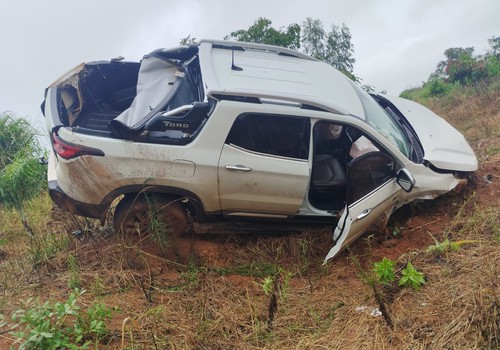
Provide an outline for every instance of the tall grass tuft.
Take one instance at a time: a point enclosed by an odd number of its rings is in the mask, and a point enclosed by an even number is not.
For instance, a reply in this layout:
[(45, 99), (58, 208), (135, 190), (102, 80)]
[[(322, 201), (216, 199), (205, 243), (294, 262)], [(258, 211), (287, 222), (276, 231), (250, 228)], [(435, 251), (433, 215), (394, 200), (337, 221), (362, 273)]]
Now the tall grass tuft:
[(36, 138), (36, 132), (25, 119), (15, 118), (12, 114), (4, 113), (0, 115), (0, 204), (7, 208), (15, 208), (19, 213), (24, 227), (29, 234), (33, 236), (33, 230), (29, 225), (25, 214), (24, 207), (25, 203), (39, 194), (46, 186), (46, 168), (40, 164), (38, 160), (44, 153)]

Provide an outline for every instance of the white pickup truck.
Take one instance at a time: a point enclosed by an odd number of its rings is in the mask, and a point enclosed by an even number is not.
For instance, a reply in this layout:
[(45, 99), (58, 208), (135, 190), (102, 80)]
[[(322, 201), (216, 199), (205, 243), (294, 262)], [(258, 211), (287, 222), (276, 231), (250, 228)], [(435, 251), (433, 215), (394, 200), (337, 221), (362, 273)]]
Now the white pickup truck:
[(334, 68), (296, 51), (278, 47), (238, 42), (202, 40), (200, 44), (168, 50), (160, 49), (145, 56), (141, 62), (101, 61), (82, 64), (59, 79), (47, 89), (42, 107), (51, 137), (53, 150), (49, 163), (49, 194), (59, 207), (76, 214), (104, 220), (112, 202), (121, 198), (114, 212), (115, 227), (118, 231), (147, 230), (151, 211), (156, 211), (175, 235), (190, 229), (196, 232), (301, 230), (305, 225), (336, 226), (331, 257), (369, 228), (383, 226), (394, 209), (415, 199), (430, 199), (447, 192), (464, 183), (467, 174), (477, 169), (476, 157), (462, 135), (442, 119), (421, 105), (400, 98), (368, 94)]

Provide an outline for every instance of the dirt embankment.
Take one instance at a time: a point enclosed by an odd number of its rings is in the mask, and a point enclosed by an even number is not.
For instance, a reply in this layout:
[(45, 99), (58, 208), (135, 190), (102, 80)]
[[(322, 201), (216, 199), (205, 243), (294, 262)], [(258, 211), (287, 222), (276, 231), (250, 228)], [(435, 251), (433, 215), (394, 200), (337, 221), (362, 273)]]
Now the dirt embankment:
[[(81, 301), (84, 308), (97, 300), (114, 309), (112, 321), (108, 322), (109, 333), (97, 348), (122, 349), (393, 349), (469, 349), (492, 348), (500, 343), (500, 199), (500, 142), (498, 136), (498, 113), (492, 112), (474, 122), (467, 119), (461, 131), (468, 136), (480, 161), (480, 168), (463, 191), (426, 202), (403, 207), (392, 216), (386, 232), (370, 232), (356, 242), (345, 252), (324, 267), (321, 262), (331, 245), (331, 233), (326, 231), (276, 236), (195, 236), (172, 242), (163, 242), (153, 237), (118, 237), (108, 228), (101, 229), (95, 223), (58, 214), (46, 226), (48, 231), (71, 235), (69, 243), (36, 266), (22, 263), (21, 254), (31, 254), (32, 250), (2, 248), (3, 294), (2, 314), (8, 315), (21, 306), (20, 300), (34, 295), (42, 298), (64, 300), (74, 285), (87, 290)], [(392, 324), (391, 328), (378, 312), (380, 306), (370, 280), (373, 263), (385, 257), (395, 260), (397, 277), (408, 261), (425, 275), (426, 284), (419, 291), (398, 287), (396, 283), (377, 287)], [(440, 253), (425, 253), (428, 246), (447, 240), (461, 243), (458, 250), (445, 250)], [(457, 126), (456, 109), (438, 111)], [(0, 349), (12, 344), (12, 337), (3, 331), (0, 335)]]

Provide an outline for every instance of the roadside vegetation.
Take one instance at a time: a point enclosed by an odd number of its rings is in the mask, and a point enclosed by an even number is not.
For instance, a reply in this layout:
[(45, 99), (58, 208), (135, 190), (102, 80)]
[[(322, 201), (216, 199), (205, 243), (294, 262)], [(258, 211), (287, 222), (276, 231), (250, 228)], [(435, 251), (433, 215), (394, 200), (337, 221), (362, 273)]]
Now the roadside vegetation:
[(9, 113), (2, 113), (0, 116), (0, 205), (6, 208), (14, 208), (19, 213), (22, 222), (27, 232), (33, 236), (33, 232), (27, 221), (24, 209), (25, 203), (39, 194), (46, 186), (45, 182), (46, 174), (45, 168), (40, 165), (40, 160), (44, 154), (37, 140), (35, 131), (25, 119), (17, 118), (13, 115)]
[(443, 97), (463, 94), (467, 90), (471, 90), (466, 92), (480, 95), (484, 93), (497, 92), (500, 88), (500, 37), (493, 37), (488, 40), (489, 48), (484, 55), (474, 55), (475, 47), (468, 47), (464, 48), (460, 47), (450, 48), (444, 51), (445, 60), (439, 62), (436, 69), (423, 84), (421, 87), (406, 90), (401, 93), (401, 97), (417, 100), (427, 100), (439, 97)]
[[(147, 235), (122, 236), (115, 234), (111, 220), (103, 227), (96, 221), (73, 216), (54, 208), (44, 188), (44, 167), (38, 163), (35, 171), (27, 173), (35, 182), (19, 182), (9, 193), (3, 179), (9, 164), (25, 159), (38, 159), (41, 155), (30, 132), (20, 154), (3, 156), (0, 170), (0, 259), (0, 349), (188, 349), (443, 349), (495, 349), (500, 347), (500, 207), (498, 199), (500, 188), (500, 93), (499, 84), (497, 39), (490, 41), (491, 49), (483, 57), (473, 56), (473, 50), (461, 49), (457, 59), (451, 54), (423, 86), (405, 91), (402, 95), (426, 105), (461, 131), (474, 148), (480, 164), (479, 171), (469, 179), (469, 184), (459, 193), (401, 208), (393, 215), (385, 232), (370, 232), (326, 266), (321, 263), (331, 244), (331, 233), (326, 231), (284, 235), (249, 235), (201, 236), (172, 239), (161, 227)], [(491, 67), (476, 80), (477, 73), (456, 81), (453, 68), (471, 60), (473, 67)], [(428, 92), (434, 78), (446, 87), (442, 93)], [(8, 122), (0, 123), (0, 138), (14, 119), (6, 117)], [(27, 234), (26, 221), (32, 233)]]

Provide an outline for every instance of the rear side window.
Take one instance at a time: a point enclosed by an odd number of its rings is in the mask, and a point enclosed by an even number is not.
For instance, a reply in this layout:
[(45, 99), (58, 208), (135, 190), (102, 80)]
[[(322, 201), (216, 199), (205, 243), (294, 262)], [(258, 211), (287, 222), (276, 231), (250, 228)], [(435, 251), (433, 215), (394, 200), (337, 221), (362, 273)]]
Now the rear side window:
[(226, 143), (235, 145), (248, 150), (271, 155), (278, 156), (301, 159), (308, 159), (310, 134), (310, 122), (308, 118), (262, 114), (246, 114), (238, 117), (233, 125), (227, 138)]

